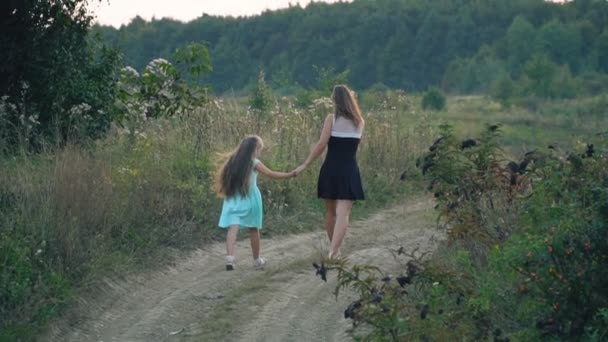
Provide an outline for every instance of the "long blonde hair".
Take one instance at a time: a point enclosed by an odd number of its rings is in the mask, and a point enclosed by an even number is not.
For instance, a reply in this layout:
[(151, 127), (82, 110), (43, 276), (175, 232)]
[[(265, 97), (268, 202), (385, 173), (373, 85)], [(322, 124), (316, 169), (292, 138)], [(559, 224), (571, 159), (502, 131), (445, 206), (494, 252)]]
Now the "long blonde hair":
[(250, 175), (253, 170), (254, 165), (253, 163), (256, 150), (262, 143), (261, 137), (255, 135), (251, 135), (244, 138), (233, 152), (229, 154), (225, 163), (221, 166), (216, 174), (214, 185), (215, 192), (221, 197), (231, 197), (239, 194), (245, 197), (249, 191), (250, 183)]
[(361, 115), (360, 109), (352, 91), (345, 85), (336, 85), (333, 90), (332, 97), (334, 103), (335, 111), (336, 118), (341, 116), (345, 117), (350, 120), (358, 127), (362, 125), (364, 121)]

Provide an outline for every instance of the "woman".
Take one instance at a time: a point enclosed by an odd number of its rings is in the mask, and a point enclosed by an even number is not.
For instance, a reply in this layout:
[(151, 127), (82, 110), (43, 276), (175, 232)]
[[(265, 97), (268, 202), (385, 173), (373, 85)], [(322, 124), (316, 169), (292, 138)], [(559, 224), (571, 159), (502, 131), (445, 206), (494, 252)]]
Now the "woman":
[(365, 123), (362, 117), (356, 100), (352, 91), (346, 85), (338, 85), (334, 87), (332, 97), (335, 109), (334, 114), (330, 114), (326, 117), (319, 141), (313, 148), (303, 164), (294, 170), (297, 175), (305, 169), (322, 154), (327, 146), (327, 152), (326, 157), (320, 171), (318, 182), (318, 197), (325, 200), (325, 226), (330, 241), (329, 258), (339, 256), (340, 248), (348, 227), (350, 212), (354, 201), (365, 199), (358, 166), (356, 159), (356, 154)]

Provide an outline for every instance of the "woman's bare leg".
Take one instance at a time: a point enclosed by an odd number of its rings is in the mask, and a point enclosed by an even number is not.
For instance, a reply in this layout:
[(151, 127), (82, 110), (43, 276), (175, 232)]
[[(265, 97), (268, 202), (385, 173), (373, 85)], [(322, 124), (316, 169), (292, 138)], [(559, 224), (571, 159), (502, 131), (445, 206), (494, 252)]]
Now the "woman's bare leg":
[(330, 257), (335, 256), (339, 254), (342, 243), (347, 231), (349, 222), (349, 218), (353, 202), (349, 200), (337, 200), (336, 209), (336, 220), (333, 232), (333, 234), (330, 246)]
[(334, 229), (336, 221), (336, 200), (325, 200), (325, 205), (326, 209), (325, 216), (325, 226), (326, 230), (330, 243), (331, 243), (334, 231)]
[(255, 228), (249, 228), (249, 232), (252, 250), (254, 261), (255, 259), (256, 261), (260, 254), (260, 240), (259, 229)]

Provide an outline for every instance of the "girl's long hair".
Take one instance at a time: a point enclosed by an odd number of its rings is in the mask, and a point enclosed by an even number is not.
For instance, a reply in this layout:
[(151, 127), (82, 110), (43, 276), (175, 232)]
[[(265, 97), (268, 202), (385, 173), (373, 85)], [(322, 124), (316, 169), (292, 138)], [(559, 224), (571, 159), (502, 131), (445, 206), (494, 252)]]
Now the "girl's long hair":
[(333, 90), (332, 98), (334, 103), (335, 109), (336, 118), (341, 116), (345, 117), (350, 120), (359, 128), (363, 122), (363, 119), (357, 102), (352, 91), (345, 85), (336, 85)]
[(214, 188), (215, 192), (221, 197), (231, 197), (239, 194), (245, 197), (249, 191), (250, 183), (250, 175), (253, 170), (254, 164), (253, 165), (254, 155), (258, 144), (261, 144), (261, 138), (254, 135), (248, 136), (242, 140), (238, 147), (232, 152), (216, 174)]

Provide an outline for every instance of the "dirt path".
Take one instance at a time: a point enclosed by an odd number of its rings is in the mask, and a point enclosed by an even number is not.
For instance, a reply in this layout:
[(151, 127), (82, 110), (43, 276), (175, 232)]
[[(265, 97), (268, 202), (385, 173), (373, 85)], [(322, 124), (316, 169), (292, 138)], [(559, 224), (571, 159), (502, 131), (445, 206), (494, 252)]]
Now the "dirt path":
[[(353, 296), (345, 292), (336, 300), (332, 293), (335, 286), (335, 275), (330, 275), (327, 284), (315, 276), (310, 262), (318, 259), (328, 249), (324, 232), (317, 232), (263, 240), (262, 253), (269, 260), (265, 271), (253, 271), (248, 241), (240, 241), (237, 248), (238, 268), (232, 272), (224, 271), (224, 244), (215, 244), (195, 252), (188, 258), (167, 269), (118, 281), (106, 281), (94, 298), (82, 298), (73, 313), (53, 326), (43, 341), (218, 341), (335, 341), (348, 340), (349, 321), (344, 320), (343, 312)], [(412, 201), (378, 213), (367, 220), (353, 222), (345, 241), (344, 255), (354, 262), (375, 264), (390, 272), (399, 272), (406, 260), (395, 260), (390, 250), (402, 246), (409, 250), (419, 245), (423, 250), (432, 248), (432, 237), (441, 235), (433, 226), (431, 203), (427, 199)]]

